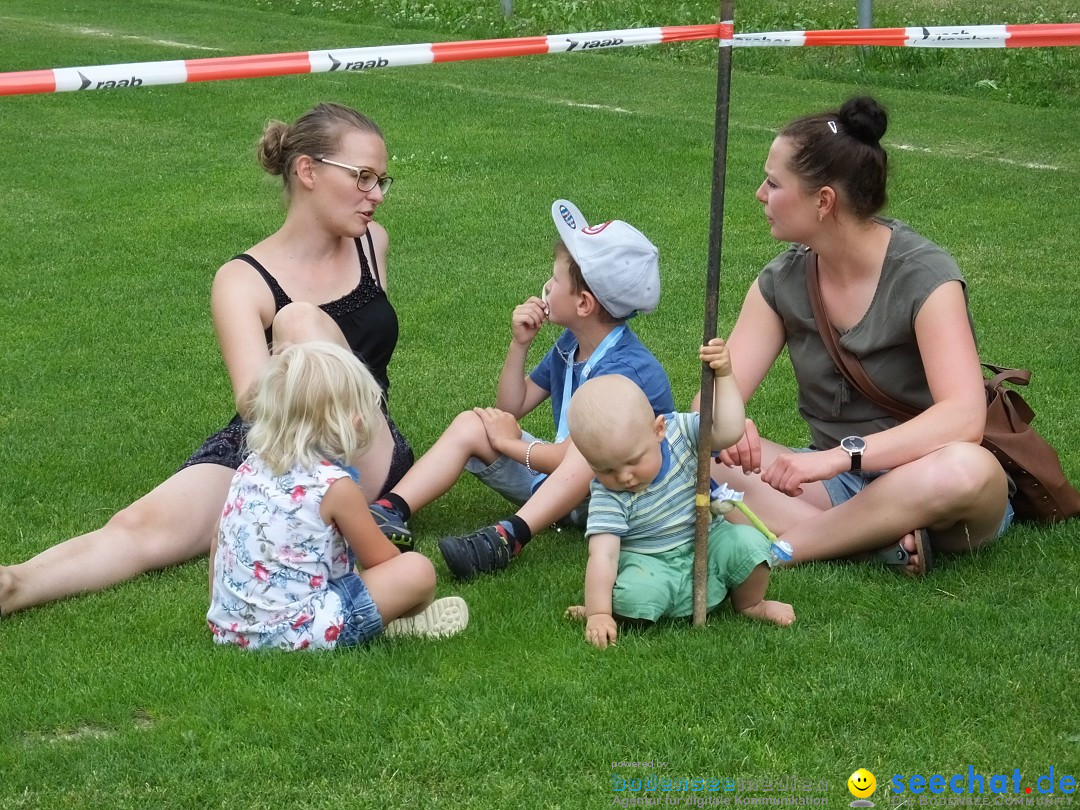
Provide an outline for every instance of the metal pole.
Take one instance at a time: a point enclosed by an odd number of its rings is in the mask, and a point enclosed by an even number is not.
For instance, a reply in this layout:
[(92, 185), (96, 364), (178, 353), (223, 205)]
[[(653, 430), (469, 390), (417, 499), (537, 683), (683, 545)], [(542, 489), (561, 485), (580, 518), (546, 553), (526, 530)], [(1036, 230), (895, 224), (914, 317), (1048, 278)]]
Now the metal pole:
[[(713, 166), (703, 344), (716, 337), (722, 241), (732, 54), (731, 40), (722, 35), (719, 42)], [(703, 362), (701, 375), (700, 428), (698, 452), (695, 539), (693, 574), (693, 626), (704, 627), (707, 609), (708, 533), (712, 518), (709, 501), (710, 485), (712, 412), (713, 402), (713, 371)], [(721, 24), (733, 26), (734, 0), (720, 0)]]
[(866, 29), (873, 28), (872, 16), (873, 0), (858, 0), (858, 28)]

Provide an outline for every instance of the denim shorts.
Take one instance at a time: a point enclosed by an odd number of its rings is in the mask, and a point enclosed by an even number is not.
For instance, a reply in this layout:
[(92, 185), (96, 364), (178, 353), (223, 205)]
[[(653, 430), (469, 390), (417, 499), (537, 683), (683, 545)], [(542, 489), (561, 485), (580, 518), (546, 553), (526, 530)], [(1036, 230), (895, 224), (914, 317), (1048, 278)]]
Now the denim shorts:
[[(860, 473), (845, 471), (830, 479), (821, 480), (833, 506), (846, 502), (872, 481), (886, 472), (879, 471)], [(995, 536), (1000, 537), (1011, 525), (1014, 519), (1014, 510), (1011, 501), (1007, 503), (1002, 521)], [(814, 452), (816, 448), (790, 448), (795, 452)]]
[(339, 578), (330, 581), (328, 587), (338, 596), (342, 606), (344, 626), (335, 646), (353, 646), (366, 643), (383, 631), (382, 618), (375, 603), (360, 576), (355, 573), (348, 573)]
[[(465, 470), (477, 477), (480, 481), (516, 505), (520, 506), (530, 499), (539, 483), (541, 474), (530, 471), (525, 465), (501, 454), (492, 464), (486, 465), (481, 459), (473, 457), (466, 463)], [(588, 498), (558, 523), (566, 525), (585, 526), (587, 518), (587, 510)], [(536, 440), (530, 433), (523, 432), (521, 438), (527, 443)]]

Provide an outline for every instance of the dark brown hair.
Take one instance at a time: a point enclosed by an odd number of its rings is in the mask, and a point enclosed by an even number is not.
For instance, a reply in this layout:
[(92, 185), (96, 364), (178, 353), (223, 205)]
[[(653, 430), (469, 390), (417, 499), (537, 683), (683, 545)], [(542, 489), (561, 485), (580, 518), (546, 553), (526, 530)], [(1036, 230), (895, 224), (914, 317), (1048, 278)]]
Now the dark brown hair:
[(562, 239), (556, 239), (553, 250), (556, 257), (564, 256), (568, 261), (568, 267), (571, 291), (576, 294), (587, 291), (596, 301), (599, 308), (600, 323), (618, 324), (621, 320), (613, 317), (596, 296), (586, 282), (580, 266), (572, 255)]
[(886, 204), (887, 155), (880, 143), (888, 124), (887, 111), (872, 97), (858, 97), (847, 100), (838, 110), (824, 112), (799, 118), (784, 127), (779, 134), (793, 142), (794, 152), (789, 165), (809, 191), (815, 191), (827, 185), (833, 187), (848, 205), (855, 216), (866, 220), (882, 210)]

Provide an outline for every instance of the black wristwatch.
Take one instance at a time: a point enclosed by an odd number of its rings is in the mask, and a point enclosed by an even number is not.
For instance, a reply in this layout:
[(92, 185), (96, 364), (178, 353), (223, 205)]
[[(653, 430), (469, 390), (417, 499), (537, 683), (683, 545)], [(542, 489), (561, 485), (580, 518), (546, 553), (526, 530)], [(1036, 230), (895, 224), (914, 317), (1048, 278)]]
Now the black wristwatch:
[(849, 436), (841, 440), (840, 447), (851, 457), (851, 462), (850, 471), (854, 473), (861, 473), (861, 468), (862, 456), (866, 448), (866, 444), (863, 438), (856, 436)]

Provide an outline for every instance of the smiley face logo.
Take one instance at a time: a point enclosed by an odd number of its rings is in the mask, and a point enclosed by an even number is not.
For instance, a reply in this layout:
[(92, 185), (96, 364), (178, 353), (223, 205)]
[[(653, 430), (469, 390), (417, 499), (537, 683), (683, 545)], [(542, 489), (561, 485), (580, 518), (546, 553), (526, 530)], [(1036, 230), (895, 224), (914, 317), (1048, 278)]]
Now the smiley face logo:
[(847, 783), (850, 793), (858, 799), (865, 799), (872, 795), (876, 788), (876, 779), (872, 773), (864, 768), (858, 768), (849, 778)]

